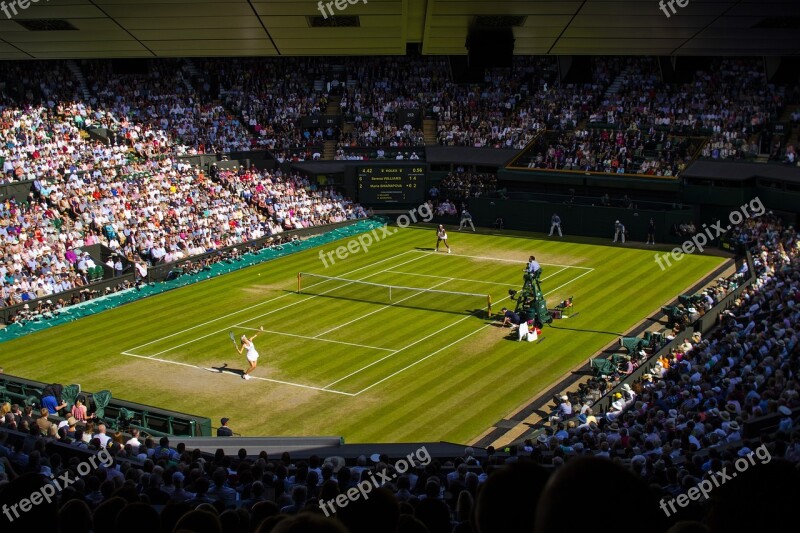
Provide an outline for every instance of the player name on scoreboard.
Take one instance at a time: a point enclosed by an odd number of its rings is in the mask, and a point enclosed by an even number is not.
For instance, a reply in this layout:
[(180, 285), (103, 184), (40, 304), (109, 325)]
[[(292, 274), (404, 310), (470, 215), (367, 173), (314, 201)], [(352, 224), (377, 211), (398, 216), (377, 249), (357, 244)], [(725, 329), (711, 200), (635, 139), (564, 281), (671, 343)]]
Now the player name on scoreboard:
[(358, 168), (358, 179), (359, 201), (363, 203), (408, 203), (421, 202), (424, 198), (424, 186), (425, 172), (424, 167), (402, 166), (387, 167), (379, 166), (370, 166)]

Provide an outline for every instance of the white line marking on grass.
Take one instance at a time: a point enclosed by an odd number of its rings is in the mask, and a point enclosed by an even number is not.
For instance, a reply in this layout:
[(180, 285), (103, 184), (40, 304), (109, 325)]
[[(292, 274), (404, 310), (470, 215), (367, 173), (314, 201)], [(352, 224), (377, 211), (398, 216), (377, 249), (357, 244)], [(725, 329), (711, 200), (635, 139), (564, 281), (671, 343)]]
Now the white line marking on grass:
[[(471, 333), (444, 347), (403, 368), (373, 384), (355, 393), (356, 396), (382, 382), (410, 368), (447, 348), (452, 346), (491, 325), (487, 323)], [(354, 372), (326, 386), (329, 387), (377, 363), (394, 356), (397, 353), (422, 341), (432, 336), (442, 332), (475, 315), (471, 314), (436, 332), (410, 344), (407, 346), (398, 350), (395, 354), (390, 354), (381, 359)], [(556, 288), (542, 295), (547, 296), (593, 271), (593, 269), (585, 272)], [(506, 297), (496, 303), (498, 304), (503, 301), (510, 298)]]
[(492, 324), (487, 324), (449, 344), (430, 354), (399, 370), (389, 375), (361, 390), (354, 394), (356, 396), (385, 381), (424, 361), (446, 349), (451, 347), (460, 342), (490, 326)]
[(306, 339), (310, 340), (312, 339), (324, 342), (340, 344), (364, 348), (383, 351), (394, 352), (397, 350), (387, 348), (383, 348), (347, 342), (327, 339), (319, 339), (315, 337), (309, 337), (306, 335), (299, 335), (290, 333), (267, 330), (262, 330), (255, 328), (240, 327), (239, 329), (258, 331), (262, 331), (265, 333)]
[[(423, 250), (411, 250), (411, 252), (428, 254), (429, 255), (437, 255), (455, 257), (462, 257), (485, 260), (523, 264), (527, 264), (527, 261), (514, 260), (508, 259), (487, 257), (483, 256), (477, 256), (461, 254), (438, 254), (434, 252)], [(546, 263), (540, 263), (540, 265), (572, 268), (588, 270), (594, 270), (594, 268), (571, 265), (566, 265)]]
[[(323, 332), (311, 338), (317, 339), (322, 336), (337, 330), (343, 327), (390, 308), (398, 304), (424, 293), (423, 292), (411, 295), (391, 304), (383, 304), (383, 307), (340, 325)], [(444, 281), (438, 283), (432, 287), (428, 288), (428, 290), (433, 289), (444, 284), (452, 280), (449, 278)]]
[[(459, 319), (453, 323), (441, 329), (415, 341), (399, 349), (394, 353), (388, 355), (365, 366), (325, 386), (324, 388), (329, 387), (368, 368), (393, 356), (397, 353), (405, 350), (411, 347), (452, 327), (472, 317), (476, 316), (475, 312)], [(507, 296), (495, 303), (499, 303), (510, 298)]]
[(592, 269), (585, 272), (583, 273), (556, 288), (544, 294), (543, 296), (546, 296), (553, 293), (554, 292), (575, 281), (580, 278), (594, 271), (594, 269)]
[(505, 283), (486, 281), (477, 280), (461, 278), (452, 278), (444, 276), (429, 275), (398, 271), (391, 270), (387, 270), (386, 273), (400, 274), (413, 276), (435, 278), (442, 279), (446, 279), (456, 281), (463, 281), (467, 282), (488, 284), (506, 286), (506, 287), (511, 283)]
[[(253, 305), (213, 319), (160, 338), (132, 348), (130, 350), (135, 350), (187, 332), (237, 314), (239, 314), (257, 307), (264, 305), (273, 301), (291, 296), (295, 293), (290, 293), (275, 297)], [(406, 254), (411, 253), (411, 251), (407, 251), (395, 256), (346, 272), (345, 275), (391, 260)]]
[[(251, 376), (251, 378), (274, 383), (302, 388), (307, 389), (349, 396), (355, 396), (355, 394), (329, 389), (325, 389), (318, 387), (285, 381), (266, 378), (255, 376)], [(143, 356), (125, 352), (121, 352), (125, 355), (133, 357), (145, 359), (151, 361), (155, 361), (192, 368), (205, 371), (218, 372), (218, 370), (213, 368), (203, 367), (196, 365), (163, 359), (159, 359), (151, 357)], [(234, 375), (241, 379), (241, 375), (230, 371), (222, 371), (221, 373)]]
[[(513, 282), (505, 283), (476, 280), (460, 278), (448, 278), (444, 276), (440, 276), (421, 274), (391, 270), (387, 270), (386, 273), (405, 274), (415, 276), (448, 279), (458, 281), (464, 281), (468, 282), (489, 284), (498, 285), (506, 287), (515, 283)], [(540, 279), (540, 281), (544, 281), (552, 277), (565, 270), (570, 267), (564, 267), (550, 275)]]
[(538, 281), (544, 281), (553, 277), (559, 273), (565, 270), (570, 267), (565, 267), (558, 270), (552, 274), (543, 278), (542, 278)]
[[(342, 287), (335, 287), (327, 291), (313, 295), (298, 301), (294, 302), (239, 323), (207, 334), (153, 354), (149, 357), (155, 357), (174, 350), (203, 339), (229, 330), (254, 321), (262, 319), (264, 317), (302, 303)], [(356, 280), (349, 281), (360, 281), (379, 274), (384, 273), (381, 271), (363, 277)], [(423, 256), (404, 262), (397, 266), (401, 266), (418, 260), (424, 258)], [(292, 295), (297, 293), (291, 293), (284, 296)], [(342, 285), (347, 286), (348, 284)]]

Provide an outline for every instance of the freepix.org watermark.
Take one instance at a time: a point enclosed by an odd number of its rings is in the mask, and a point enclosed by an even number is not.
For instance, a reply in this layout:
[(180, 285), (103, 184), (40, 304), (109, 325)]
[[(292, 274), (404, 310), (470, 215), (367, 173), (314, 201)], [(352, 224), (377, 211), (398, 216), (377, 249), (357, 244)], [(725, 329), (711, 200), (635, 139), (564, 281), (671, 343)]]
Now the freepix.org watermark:
[(321, 12), (324, 19), (328, 19), (328, 13), (332, 16), (334, 16), (333, 6), (337, 9), (335, 10), (342, 11), (348, 7), (348, 5), (354, 5), (359, 2), (363, 2), (363, 4), (367, 4), (368, 0), (337, 0), (328, 2), (318, 1), (318, 10)]
[(49, 0), (11, 0), (10, 2), (2, 1), (0, 3), (0, 10), (6, 15), (8, 19), (12, 19), (13, 17), (18, 15), (20, 10), (25, 10), (33, 4), (39, 3), (41, 1), (45, 1), (49, 2)]
[(744, 449), (740, 451), (740, 456), (734, 463), (735, 472), (727, 473), (727, 467), (716, 473), (709, 471), (709, 479), (705, 479), (695, 486), (689, 489), (686, 493), (680, 494), (675, 498), (666, 501), (663, 497), (660, 501), (660, 507), (668, 517), (678, 512), (675, 507), (675, 502), (680, 507), (685, 507), (692, 501), (703, 501), (707, 499), (710, 492), (715, 488), (736, 477), (738, 473), (744, 472), (751, 466), (756, 465), (755, 457), (760, 460), (761, 465), (771, 462), (771, 456), (765, 444), (752, 451), (741, 453)]
[[(340, 494), (334, 499), (326, 501), (320, 500), (319, 505), (327, 518), (335, 513), (340, 508), (346, 507), (349, 503), (361, 499), (368, 500), (370, 492), (397, 478), (398, 475), (401, 475), (418, 466), (426, 466), (430, 463), (432, 459), (427, 449), (423, 446), (414, 452), (409, 454), (403, 459), (398, 460), (394, 465), (395, 473), (388, 475), (384, 470), (369, 474), (370, 479), (361, 481), (354, 487), (349, 488), (345, 493)], [(377, 476), (381, 480), (376, 479)]]
[(724, 227), (722, 222), (718, 220), (709, 227), (705, 224), (702, 225), (703, 230), (698, 232), (688, 240), (684, 242), (682, 246), (674, 248), (671, 252), (656, 253), (654, 257), (656, 262), (662, 271), (672, 266), (671, 259), (677, 262), (681, 260), (685, 254), (690, 254), (696, 251), (702, 253), (706, 245), (725, 233), (735, 225), (741, 224), (746, 219), (760, 216), (764, 214), (766, 210), (760, 199), (756, 197), (748, 203), (742, 205), (739, 210), (732, 211), (729, 216), (729, 224)]
[(690, 0), (659, 0), (659, 8), (664, 14), (668, 19), (673, 15), (677, 13), (675, 6), (676, 5), (680, 8), (684, 8), (688, 6)]
[[(44, 502), (51, 503), (57, 494), (78, 480), (71, 471), (66, 471), (58, 476), (50, 475), (51, 484), (46, 484), (27, 498), (23, 498), (19, 503), (9, 506), (5, 504), (2, 507), (2, 512), (10, 522), (20, 517), (21, 513), (27, 513), (37, 506)], [(109, 467), (113, 462), (113, 457), (106, 449), (102, 449), (97, 454), (92, 456), (86, 461), (77, 464), (77, 474), (82, 477), (87, 475), (100, 466)]]
[(434, 211), (428, 203), (424, 203), (419, 206), (409, 211), (408, 214), (403, 214), (398, 217), (396, 221), (398, 228), (389, 228), (387, 224), (369, 232), (361, 234), (356, 238), (350, 240), (346, 245), (342, 245), (331, 251), (319, 250), (319, 257), (325, 268), (335, 264), (336, 259), (343, 260), (347, 259), (351, 254), (355, 254), (362, 250), (366, 253), (372, 245), (397, 232), (399, 228), (405, 228), (412, 224), (420, 221), (429, 222), (433, 219)]

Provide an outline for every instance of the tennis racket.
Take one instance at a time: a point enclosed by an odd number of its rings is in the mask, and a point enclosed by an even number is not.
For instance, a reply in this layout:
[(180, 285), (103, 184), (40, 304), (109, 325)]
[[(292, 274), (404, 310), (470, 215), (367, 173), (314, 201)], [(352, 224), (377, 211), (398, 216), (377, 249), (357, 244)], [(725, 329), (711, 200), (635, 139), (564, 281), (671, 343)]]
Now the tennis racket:
[(234, 345), (238, 350), (238, 344), (237, 346), (236, 341), (234, 333), (231, 330), (229, 333), (229, 336), (232, 341)]

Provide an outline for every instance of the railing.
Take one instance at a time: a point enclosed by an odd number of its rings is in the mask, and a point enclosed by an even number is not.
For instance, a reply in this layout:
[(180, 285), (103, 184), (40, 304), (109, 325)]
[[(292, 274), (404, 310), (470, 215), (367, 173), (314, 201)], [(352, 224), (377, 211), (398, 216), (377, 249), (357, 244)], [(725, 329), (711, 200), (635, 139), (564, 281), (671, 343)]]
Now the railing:
[[(641, 380), (643, 375), (651, 372), (657, 361), (663, 356), (670, 354), (672, 350), (676, 348), (698, 331), (704, 334), (715, 326), (720, 315), (723, 311), (729, 308), (745, 289), (755, 282), (756, 278), (755, 271), (751, 254), (747, 252), (746, 259), (750, 276), (738, 287), (730, 293), (698, 320), (693, 324), (691, 328), (687, 328), (680, 332), (670, 341), (653, 354), (633, 372), (620, 381), (617, 386), (607, 392), (591, 406), (593, 413), (599, 415), (606, 413), (610, 408), (614, 394), (619, 393), (623, 394), (624, 385), (631, 385)], [(576, 425), (580, 425), (577, 416), (562, 422), (574, 421)], [(543, 430), (534, 433), (533, 438), (537, 437)]]
[[(104, 410), (103, 420), (112, 430), (135, 428), (154, 436), (172, 436), (205, 437), (211, 436), (211, 420), (205, 417), (167, 410), (161, 408), (114, 398), (112, 398)], [(0, 400), (29, 405), (33, 403), (40, 405), (42, 391), (48, 384), (10, 375), (1, 375), (0, 380)], [(94, 394), (81, 390), (75, 399), (83, 399), (91, 413), (91, 405)], [(127, 410), (133, 421), (140, 422), (127, 425), (120, 424), (120, 415), (123, 409)], [(68, 413), (73, 405), (67, 404), (63, 414)]]
[(682, 344), (684, 340), (692, 336), (695, 332), (706, 333), (716, 326), (721, 313), (732, 306), (734, 301), (738, 298), (745, 289), (755, 282), (756, 277), (751, 254), (747, 252), (748, 273), (751, 275), (742, 284), (725, 296), (722, 300), (709, 310), (689, 328), (682, 331), (671, 341), (650, 357), (631, 374), (625, 377), (615, 388), (608, 392), (594, 404), (593, 409), (595, 413), (606, 412), (611, 403), (611, 399), (616, 392), (621, 392), (624, 384), (630, 385), (640, 380), (645, 373), (649, 373), (661, 356), (669, 354), (671, 350)]

